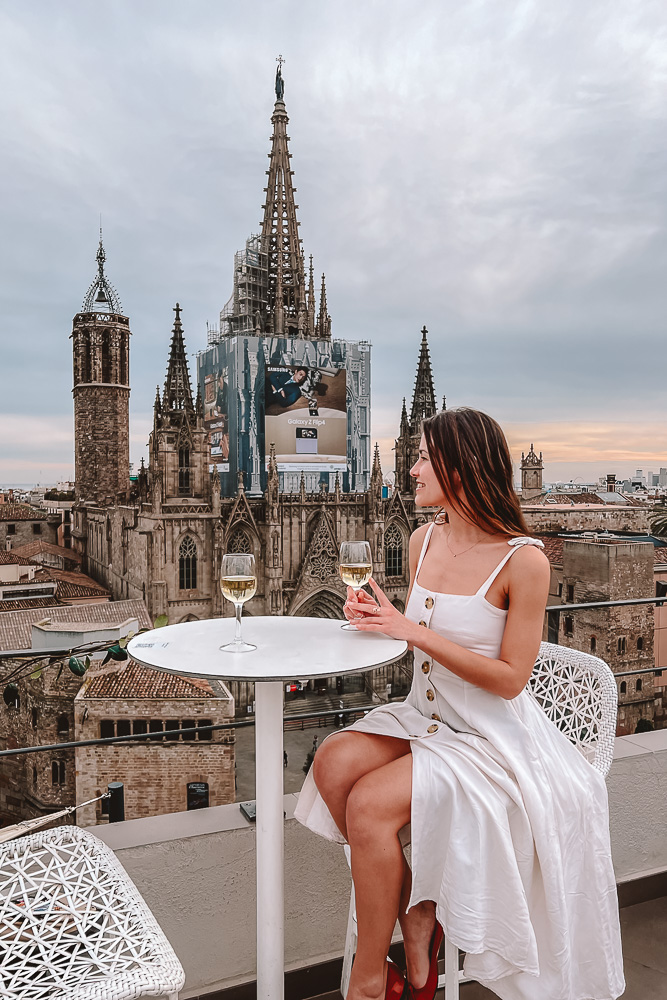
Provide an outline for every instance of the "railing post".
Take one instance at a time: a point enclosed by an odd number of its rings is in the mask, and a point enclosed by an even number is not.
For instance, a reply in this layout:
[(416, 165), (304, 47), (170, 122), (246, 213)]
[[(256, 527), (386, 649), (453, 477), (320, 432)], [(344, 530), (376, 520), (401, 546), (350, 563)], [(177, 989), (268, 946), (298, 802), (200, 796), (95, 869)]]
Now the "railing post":
[(109, 823), (123, 822), (125, 820), (124, 797), (124, 785), (120, 782), (112, 782), (107, 785), (110, 797), (109, 800)]

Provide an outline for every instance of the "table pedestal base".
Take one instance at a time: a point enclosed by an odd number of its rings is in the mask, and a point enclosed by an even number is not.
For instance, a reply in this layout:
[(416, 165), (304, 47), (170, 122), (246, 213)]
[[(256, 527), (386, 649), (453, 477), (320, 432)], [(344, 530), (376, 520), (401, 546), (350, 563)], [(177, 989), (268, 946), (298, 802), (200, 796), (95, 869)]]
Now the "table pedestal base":
[(257, 1000), (283, 1000), (284, 992), (284, 826), (283, 803), (283, 681), (255, 682), (256, 800), (257, 935)]

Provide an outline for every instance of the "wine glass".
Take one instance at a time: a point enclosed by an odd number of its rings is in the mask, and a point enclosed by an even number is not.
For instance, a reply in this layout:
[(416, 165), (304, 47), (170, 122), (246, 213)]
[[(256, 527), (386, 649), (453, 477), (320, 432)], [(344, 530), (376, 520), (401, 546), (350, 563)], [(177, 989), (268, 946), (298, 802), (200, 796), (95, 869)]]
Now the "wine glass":
[(221, 651), (236, 653), (251, 651), (258, 647), (243, 641), (241, 631), (241, 623), (242, 607), (244, 603), (255, 595), (257, 585), (254, 556), (250, 554), (224, 554), (222, 561), (220, 583), (223, 596), (235, 605), (236, 628), (234, 641), (220, 647)]
[[(339, 571), (343, 583), (353, 588), (356, 594), (369, 580), (372, 574), (372, 561), (370, 545), (367, 541), (347, 541), (340, 544)], [(348, 623), (340, 627), (345, 630), (357, 630), (355, 625)]]

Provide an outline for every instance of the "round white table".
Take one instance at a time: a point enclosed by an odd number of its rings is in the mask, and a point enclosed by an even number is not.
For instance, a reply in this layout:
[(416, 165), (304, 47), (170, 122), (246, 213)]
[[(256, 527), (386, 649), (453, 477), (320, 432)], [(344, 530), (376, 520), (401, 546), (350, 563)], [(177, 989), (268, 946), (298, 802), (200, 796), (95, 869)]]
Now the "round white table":
[(288, 679), (326, 677), (360, 672), (390, 664), (405, 653), (408, 643), (381, 635), (343, 630), (341, 621), (316, 618), (267, 616), (243, 618), (243, 639), (257, 647), (254, 651), (239, 653), (221, 652), (220, 646), (234, 639), (235, 619), (221, 618), (171, 625), (135, 636), (127, 645), (129, 656), (143, 665), (178, 675), (227, 680), (255, 681), (257, 929), (257, 996), (263, 1000), (282, 1000), (284, 993), (283, 684)]

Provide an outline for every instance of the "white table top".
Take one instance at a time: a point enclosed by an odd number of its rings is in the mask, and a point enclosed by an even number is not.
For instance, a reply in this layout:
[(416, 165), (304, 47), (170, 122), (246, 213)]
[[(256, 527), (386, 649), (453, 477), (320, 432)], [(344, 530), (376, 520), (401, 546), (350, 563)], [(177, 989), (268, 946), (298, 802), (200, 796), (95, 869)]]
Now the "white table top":
[(243, 641), (257, 645), (257, 650), (243, 653), (222, 652), (219, 647), (234, 640), (235, 618), (218, 618), (170, 625), (135, 636), (127, 645), (129, 655), (140, 664), (183, 676), (195, 676), (199, 678), (267, 681), (340, 675), (376, 668), (393, 662), (406, 652), (408, 643), (381, 635), (341, 629), (343, 620), (286, 616), (250, 616), (243, 619), (242, 629)]

